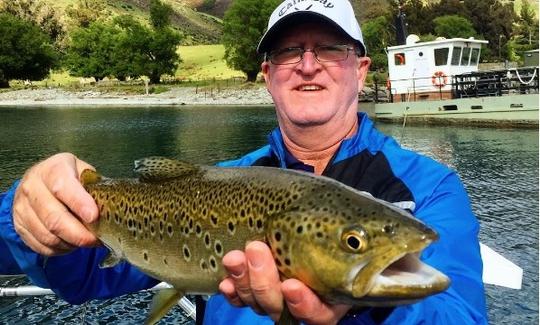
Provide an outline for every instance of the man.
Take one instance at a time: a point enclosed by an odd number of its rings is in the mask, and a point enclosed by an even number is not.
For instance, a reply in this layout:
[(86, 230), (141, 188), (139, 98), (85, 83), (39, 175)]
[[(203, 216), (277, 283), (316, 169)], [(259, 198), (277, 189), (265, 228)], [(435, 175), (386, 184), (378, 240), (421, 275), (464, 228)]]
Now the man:
[[(270, 134), (268, 145), (235, 161), (227, 162), (220, 165), (261, 165), (300, 169), (331, 177), (412, 211), (416, 216), (438, 231), (441, 240), (425, 250), (421, 259), (448, 275), (453, 282), (448, 290), (415, 304), (391, 308), (368, 308), (358, 312), (349, 312), (351, 306), (326, 304), (301, 282), (291, 279), (281, 282), (269, 248), (262, 242), (249, 243), (244, 252), (233, 251), (224, 256), (223, 263), (230, 275), (219, 284), (222, 295), (211, 296), (206, 309), (205, 322), (209, 324), (250, 324), (271, 323), (278, 319), (285, 303), (296, 318), (310, 324), (333, 324), (338, 322), (350, 324), (416, 324), (422, 323), (487, 324), (483, 287), (481, 277), (482, 266), (479, 253), (478, 224), (471, 211), (467, 196), (456, 174), (430, 159), (402, 149), (390, 138), (379, 133), (365, 114), (357, 114), (357, 93), (363, 86), (370, 62), (366, 56), (361, 32), (348, 1), (288, 0), (279, 5), (271, 16), (268, 28), (258, 47), (259, 52), (265, 54), (262, 70), (267, 87), (275, 103), (279, 127)], [(90, 248), (98, 242), (80, 223), (79, 219), (89, 222), (97, 218), (97, 209), (92, 199), (79, 184), (78, 177), (82, 170), (91, 166), (69, 154), (60, 154), (37, 164), (4, 196), (0, 212), (0, 231), (12, 254), (4, 259), (10, 264), (16, 263), (38, 285), (51, 288), (71, 303), (79, 303), (92, 298), (106, 298), (152, 286), (157, 282), (125, 264), (109, 269), (98, 269), (96, 265), (104, 254), (104, 249)], [(70, 252), (64, 256), (46, 257)]]

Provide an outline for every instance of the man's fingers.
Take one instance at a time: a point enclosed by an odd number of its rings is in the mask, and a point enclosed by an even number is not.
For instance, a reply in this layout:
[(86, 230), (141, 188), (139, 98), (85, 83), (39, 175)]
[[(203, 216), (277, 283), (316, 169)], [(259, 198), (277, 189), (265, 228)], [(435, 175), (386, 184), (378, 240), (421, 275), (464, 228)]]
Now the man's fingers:
[(234, 282), (231, 278), (224, 278), (219, 285), (219, 290), (226, 298), (229, 302), (231, 304), (237, 307), (242, 307), (246, 306), (244, 303), (237, 294)]
[(255, 241), (248, 244), (245, 251), (249, 272), (250, 287), (253, 295), (258, 304), (264, 309), (272, 319), (276, 320), (280, 317), (283, 306), (283, 297), (281, 293), (279, 274), (272, 254), (269, 247), (264, 243), (259, 241)]
[(74, 216), (70, 212), (66, 207), (57, 200), (45, 189), (42, 191), (34, 191), (33, 193), (39, 192), (39, 196), (29, 198), (29, 202), (32, 209), (36, 214), (47, 231), (71, 245), (79, 247), (85, 247), (97, 245), (98, 239)]
[[(58, 250), (59, 255), (60, 254), (64, 253), (75, 248), (75, 247), (67, 243), (60, 238), (49, 231), (43, 224), (31, 208), (26, 197), (21, 197), (12, 209), (21, 217), (17, 218), (14, 218), (13, 223), (16, 230), (26, 242), (26, 239), (32, 240), (32, 242), (37, 242), (41, 245), (32, 244), (41, 250), (38, 252), (45, 255), (52, 255), (50, 253)], [(43, 247), (47, 247), (47, 254), (45, 254)], [(31, 249), (35, 247), (29, 245)]]
[(66, 159), (60, 159), (49, 168), (44, 170), (42, 174), (40, 175), (45, 185), (55, 198), (59, 200), (84, 221), (90, 223), (96, 220), (98, 216), (98, 210), (94, 200), (86, 191), (81, 184), (79, 178), (80, 173), (85, 169), (90, 169), (95, 170), (92, 166), (78, 159), (74, 156), (70, 154), (61, 154), (57, 156), (66, 155)]
[(235, 250), (226, 254), (223, 259), (222, 262), (225, 268), (230, 275), (229, 279), (231, 280), (234, 285), (237, 297), (241, 300), (243, 304), (251, 306), (257, 313), (264, 313), (256, 301), (252, 293), (250, 285), (250, 278), (245, 255), (242, 251)]
[(292, 315), (299, 320), (311, 325), (336, 324), (347, 312), (351, 307), (347, 305), (329, 305), (322, 302), (314, 292), (301, 282), (295, 279), (288, 279), (282, 283), (281, 287), (285, 300)]

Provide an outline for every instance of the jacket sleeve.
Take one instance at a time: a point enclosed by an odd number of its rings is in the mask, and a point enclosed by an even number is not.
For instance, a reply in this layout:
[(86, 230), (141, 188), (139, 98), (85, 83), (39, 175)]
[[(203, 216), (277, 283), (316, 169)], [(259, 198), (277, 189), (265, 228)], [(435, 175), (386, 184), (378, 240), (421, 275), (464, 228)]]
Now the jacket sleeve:
[[(15, 192), (18, 182), (13, 187), (3, 195), (0, 207), (0, 237), (9, 251), (1, 251), (0, 262), (11, 263), (6, 265), (24, 272), (34, 284), (38, 286), (51, 289), (64, 300), (74, 304), (79, 304), (91, 299), (101, 299), (115, 297), (127, 293), (137, 291), (154, 286), (158, 281), (144, 274), (130, 264), (123, 262), (114, 267), (100, 269), (99, 264), (107, 254), (106, 248), (81, 248), (65, 255), (46, 258), (34, 252), (26, 246), (14, 229), (12, 214), (12, 206)], [(4, 265), (0, 269), (4, 271)]]
[(449, 276), (451, 283), (448, 290), (423, 300), (415, 304), (397, 307), (386, 320), (385, 324), (487, 324), (487, 319), (484, 290), (482, 279), (482, 264), (478, 237), (479, 227), (478, 221), (472, 212), (468, 197), (456, 173), (450, 172), (440, 181), (431, 194), (419, 203), (415, 215), (437, 231), (440, 237), (438, 241), (432, 244), (424, 250), (421, 257), (423, 261)]

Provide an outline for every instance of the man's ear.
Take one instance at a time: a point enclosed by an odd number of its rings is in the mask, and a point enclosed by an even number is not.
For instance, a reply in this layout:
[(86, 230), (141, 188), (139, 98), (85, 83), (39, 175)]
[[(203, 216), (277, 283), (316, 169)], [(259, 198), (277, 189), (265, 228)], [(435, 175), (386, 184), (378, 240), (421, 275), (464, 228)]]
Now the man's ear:
[(358, 89), (359, 91), (363, 89), (364, 85), (369, 69), (371, 63), (371, 59), (368, 57), (359, 57), (358, 60), (357, 74), (358, 78)]
[(262, 74), (266, 84), (267, 88), (269, 87), (269, 81), (270, 83), (269, 76), (269, 72), (270, 66), (268, 62), (269, 61), (263, 61), (261, 64), (261, 68)]

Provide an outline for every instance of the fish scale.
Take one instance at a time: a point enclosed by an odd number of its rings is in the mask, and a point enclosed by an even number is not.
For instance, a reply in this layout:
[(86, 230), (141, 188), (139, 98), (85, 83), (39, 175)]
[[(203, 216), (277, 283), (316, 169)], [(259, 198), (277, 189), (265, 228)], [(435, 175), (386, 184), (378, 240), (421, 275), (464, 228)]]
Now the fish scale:
[[(420, 251), (438, 237), (435, 232), (406, 212), (331, 179), (301, 172), (265, 167), (246, 167), (230, 168), (201, 166), (159, 157), (151, 157), (135, 162), (138, 179), (109, 179), (89, 170), (83, 172), (80, 180), (99, 206), (100, 220), (87, 226), (112, 252), (101, 265), (110, 267), (122, 259), (127, 261), (154, 278), (170, 283), (175, 291), (169, 294), (169, 299), (176, 299), (183, 294), (211, 294), (217, 292), (219, 282), (227, 276), (220, 259), (229, 251), (244, 248), (248, 241), (263, 240), (270, 246), (282, 278), (297, 278), (309, 286), (326, 301), (334, 303), (348, 303), (356, 305), (378, 305), (382, 296), (392, 305), (411, 301), (444, 290), (448, 285), (448, 279), (442, 274), (436, 276), (432, 283), (387, 287), (378, 284), (377, 277), (395, 261)], [(167, 311), (157, 307), (152, 310), (150, 319), (157, 320)]]

